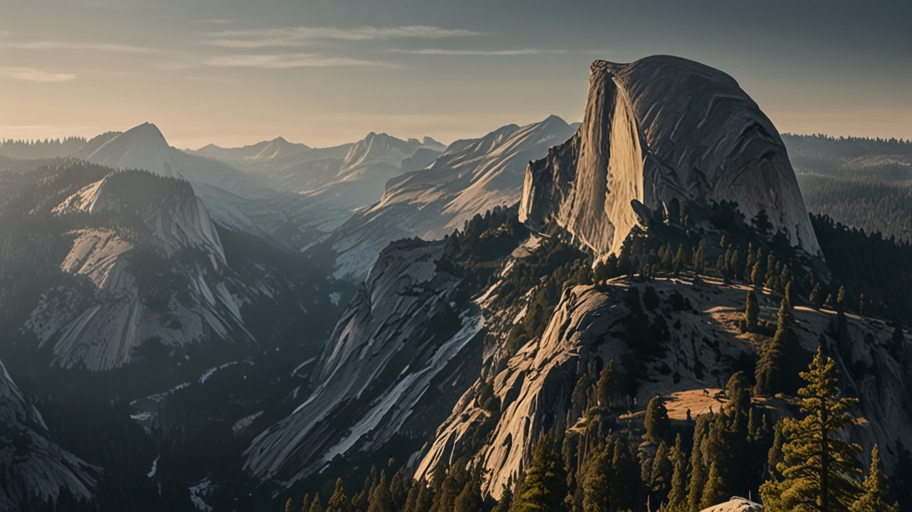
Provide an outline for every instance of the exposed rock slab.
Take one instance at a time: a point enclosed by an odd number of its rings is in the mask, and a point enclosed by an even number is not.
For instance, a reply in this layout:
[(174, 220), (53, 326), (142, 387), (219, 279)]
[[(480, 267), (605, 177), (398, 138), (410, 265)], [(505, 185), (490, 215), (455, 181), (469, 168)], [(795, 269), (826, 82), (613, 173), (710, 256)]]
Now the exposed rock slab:
[[(53, 213), (64, 218), (116, 217), (130, 228), (116, 229), (105, 227), (75, 229), (67, 234), (72, 240), (71, 249), (60, 264), (60, 270), (76, 276), (84, 276), (92, 284), (88, 296), (72, 290), (57, 289), (46, 292), (24, 327), (35, 333), (41, 345), (52, 341), (56, 364), (66, 368), (79, 366), (96, 371), (117, 368), (134, 360), (137, 350), (145, 341), (155, 338), (165, 345), (177, 346), (202, 341), (212, 335), (227, 339), (232, 331), (243, 331), (239, 300), (229, 291), (221, 271), (226, 269), (225, 254), (214, 225), (188, 182), (156, 176), (146, 172), (113, 172), (101, 180), (84, 187), (53, 209)], [(160, 276), (159, 280), (177, 279), (185, 288), (180, 290), (161, 290), (147, 275), (157, 271), (147, 266), (169, 261), (169, 272)], [(136, 262), (137, 258), (145, 258), (149, 263)]]
[(716, 505), (702, 510), (701, 512), (762, 512), (764, 509), (763, 505), (748, 500), (743, 498), (734, 497), (727, 502)]
[(652, 210), (665, 209), (673, 198), (706, 204), (734, 200), (749, 220), (764, 209), (775, 231), (783, 231), (792, 244), (816, 256), (820, 250), (784, 145), (775, 127), (733, 78), (713, 68), (677, 57), (653, 56), (626, 65), (597, 60), (592, 64), (588, 99), (582, 125), (573, 138), (527, 168), (520, 212), (521, 219), (536, 228), (552, 220), (572, 234), (579, 244), (600, 255), (618, 252), (625, 237), (639, 221), (632, 205), (639, 203)]
[[(617, 278), (605, 293), (582, 285), (565, 291), (542, 337), (527, 342), (493, 380), (493, 391), (501, 406), (491, 437), (476, 453), (467, 451), (471, 438), (493, 412), (482, 409), (474, 398), (477, 384), (462, 396), (448, 419), (438, 429), (433, 444), (423, 453), (415, 475), (428, 477), (437, 463), (449, 464), (461, 456), (473, 457), (488, 472), (482, 490), (498, 499), (505, 484), (518, 477), (530, 461), (537, 438), (567, 415), (575, 380), (594, 360), (620, 362), (628, 348), (619, 335), (624, 331), (620, 321), (630, 313), (623, 293), (631, 286), (638, 286), (642, 297), (645, 285)], [(640, 383), (635, 411), (643, 409), (649, 398), (657, 394), (672, 398), (679, 392), (724, 387), (732, 366), (742, 353), (757, 354), (750, 334), (742, 334), (738, 326), (747, 287), (724, 285), (717, 281), (697, 286), (677, 279), (659, 279), (650, 283), (664, 301), (676, 292), (693, 305), (694, 311), (675, 311), (664, 304), (654, 314), (667, 316), (669, 325), (678, 324), (671, 331), (665, 356), (650, 363), (649, 379)], [(904, 373), (902, 362), (890, 356), (884, 347), (893, 330), (885, 322), (849, 316), (848, 331), (854, 343), (852, 358), (876, 369), (857, 383), (844, 371), (843, 387), (863, 401), (851, 412), (862, 420), (845, 437), (864, 446), (867, 453), (876, 442), (883, 447), (899, 440), (904, 444), (912, 442), (912, 431), (904, 427), (911, 421), (908, 389), (912, 378)], [(800, 307), (794, 312), (798, 322), (796, 331), (806, 352), (815, 351), (820, 334), (829, 330), (836, 313)], [(774, 401), (756, 403), (772, 414), (771, 421), (789, 412)], [(776, 305), (763, 303), (760, 315), (769, 320), (775, 319)], [(908, 346), (901, 360), (912, 359), (912, 349)], [(709, 411), (693, 410), (694, 415)]]
[[(391, 244), (381, 255), (365, 283), (358, 291), (339, 321), (312, 374), (313, 391), (292, 414), (257, 437), (247, 451), (245, 467), (262, 480), (273, 479), (288, 484), (320, 470), (337, 457), (378, 449), (394, 435), (410, 430), (410, 425), (419, 424), (428, 429), (429, 418), (446, 410), (441, 404), (449, 400), (454, 402), (471, 381), (470, 372), (455, 372), (451, 364), (468, 368), (481, 366), (467, 355), (484, 323), (477, 308), (458, 309), (454, 296), (461, 279), (436, 267), (443, 253), (445, 243), (403, 240)], [(427, 403), (431, 394), (435, 397), (433, 403)]]
[(462, 229), (465, 222), (498, 206), (512, 206), (518, 202), (522, 191), (525, 167), (528, 161), (544, 156), (550, 147), (566, 141), (575, 128), (554, 115), (540, 122), (524, 126), (506, 125), (480, 138), (456, 141), (425, 168), (390, 180), (380, 202), (357, 213), (330, 236), (329, 242), (338, 254), (336, 276), (352, 275), (356, 280), (364, 277), (382, 249), (392, 240), (417, 236), (427, 240), (439, 239), (457, 229)]

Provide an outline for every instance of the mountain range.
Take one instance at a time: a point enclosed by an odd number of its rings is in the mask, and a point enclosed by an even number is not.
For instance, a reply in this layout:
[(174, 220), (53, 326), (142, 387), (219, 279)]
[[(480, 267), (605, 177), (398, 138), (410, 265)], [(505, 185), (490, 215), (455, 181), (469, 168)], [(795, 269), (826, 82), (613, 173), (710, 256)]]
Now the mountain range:
[[(0, 508), (224, 510), (281, 506), (289, 496), (331, 495), (338, 476), (357, 507), (364, 507), (398, 476), (402, 509), (414, 481), (443, 501), (471, 491), (488, 509), (518, 493), (542, 443), (550, 442), (567, 470), (568, 504), (583, 507), (586, 467), (604, 445), (629, 446), (641, 484), (638, 506), (670, 499), (647, 471), (680, 433), (686, 450), (696, 452), (700, 429), (739, 429), (751, 414), (750, 451), (721, 485), (726, 496), (757, 492), (779, 419), (799, 416), (795, 382), (818, 346), (836, 362), (842, 392), (861, 400), (850, 412), (860, 420), (843, 434), (866, 451), (880, 445), (888, 472), (900, 475), (911, 432), (912, 353), (902, 322), (912, 320), (912, 248), (907, 243), (840, 225), (812, 206), (842, 199), (818, 186), (807, 209), (801, 188), (812, 178), (847, 180), (867, 168), (878, 186), (903, 187), (904, 143), (821, 140), (781, 134), (731, 76), (690, 60), (658, 55), (627, 64), (594, 61), (581, 124), (554, 116), (523, 126), (508, 124), (480, 137), (444, 144), (371, 132), (361, 141), (319, 149), (278, 138), (243, 147), (178, 150), (152, 124), (58, 144), (0, 143), (0, 352), (0, 438), (7, 441), (0, 457)], [(737, 408), (729, 388), (757, 384), (786, 309), (792, 317), (789, 354), (774, 390), (759, 389)], [(647, 404), (661, 399), (669, 423), (662, 441), (649, 434)], [(709, 479), (710, 447), (685, 470)], [(756, 324), (746, 325), (745, 298), (755, 297)], [(734, 499), (718, 511), (756, 505)], [(609, 388), (597, 383), (613, 371)]]

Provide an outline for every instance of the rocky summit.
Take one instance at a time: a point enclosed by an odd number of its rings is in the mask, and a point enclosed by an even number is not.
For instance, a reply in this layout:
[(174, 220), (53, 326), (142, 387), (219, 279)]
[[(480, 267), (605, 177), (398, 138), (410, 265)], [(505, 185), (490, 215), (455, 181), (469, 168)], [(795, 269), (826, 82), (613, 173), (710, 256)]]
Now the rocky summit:
[(667, 56), (653, 56), (625, 65), (598, 60), (592, 63), (588, 98), (583, 121), (576, 135), (561, 146), (552, 149), (544, 159), (531, 163), (527, 169), (520, 211), (521, 220), (540, 228), (551, 220), (571, 233), (582, 245), (599, 254), (618, 252), (628, 233), (648, 211), (667, 210), (673, 199), (709, 204), (733, 200), (744, 215), (752, 219), (764, 210), (774, 230), (783, 232), (792, 244), (815, 256), (820, 250), (783, 142), (772, 123), (734, 79), (723, 72), (689, 60)]

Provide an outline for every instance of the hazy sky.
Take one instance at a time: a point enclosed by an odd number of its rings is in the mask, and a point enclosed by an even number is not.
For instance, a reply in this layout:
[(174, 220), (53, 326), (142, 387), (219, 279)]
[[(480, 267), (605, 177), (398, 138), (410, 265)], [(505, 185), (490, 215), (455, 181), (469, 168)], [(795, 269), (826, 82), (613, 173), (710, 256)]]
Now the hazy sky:
[(572, 122), (582, 118), (591, 60), (627, 62), (653, 54), (673, 54), (697, 60), (732, 74), (783, 132), (912, 138), (912, 1), (769, 0), (590, 2), (497, 1), (334, 1), (269, 0), (0, 0), (0, 138), (58, 137), (72, 134), (90, 136), (109, 130), (124, 130), (146, 121), (156, 123), (174, 146), (195, 148), (211, 142), (228, 147), (281, 137), (321, 147), (357, 140), (372, 130), (405, 138), (429, 135), (445, 142), (483, 134), (507, 123), (532, 123), (554, 113)]

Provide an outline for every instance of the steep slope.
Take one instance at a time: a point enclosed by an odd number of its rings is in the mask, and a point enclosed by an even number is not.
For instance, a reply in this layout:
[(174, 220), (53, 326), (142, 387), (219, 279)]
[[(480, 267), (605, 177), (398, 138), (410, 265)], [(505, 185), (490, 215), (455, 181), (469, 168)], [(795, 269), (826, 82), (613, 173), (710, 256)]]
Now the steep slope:
[(0, 510), (19, 510), (34, 503), (33, 498), (45, 503), (57, 499), (64, 488), (79, 500), (91, 498), (100, 475), (100, 468), (93, 467), (62, 449), (49, 439), (48, 429), (41, 415), (26, 399), (10, 377), (4, 365), (0, 361), (0, 442), (0, 473), (3, 483), (0, 487)]
[(434, 149), (423, 147), (418, 150), (410, 157), (403, 160), (399, 171), (403, 174), (409, 173), (423, 169), (433, 163), (442, 152)]
[(418, 236), (424, 239), (439, 239), (457, 229), (474, 216), (499, 206), (511, 206), (520, 199), (525, 165), (532, 159), (541, 158), (551, 146), (561, 143), (573, 134), (573, 128), (558, 117), (552, 116), (543, 121), (522, 127), (509, 124), (480, 138), (454, 142), (426, 169), (402, 175), (390, 181), (380, 202), (358, 213), (332, 234), (328, 241), (339, 256), (337, 275), (350, 275), (361, 279), (376, 259), (378, 253), (387, 243), (398, 238)]
[(704, 204), (735, 201), (743, 214), (752, 219), (762, 210), (768, 215), (774, 232), (783, 231), (791, 242), (814, 256), (820, 251), (782, 140), (771, 122), (730, 76), (701, 64), (675, 57), (655, 56), (624, 65), (597, 60), (591, 67), (589, 95), (582, 125), (574, 138), (528, 167), (520, 212), (521, 220), (539, 228), (552, 220), (597, 254), (617, 253), (628, 233), (639, 221), (633, 205), (640, 204), (651, 210), (666, 210), (673, 198)]
[[(146, 340), (157, 339), (163, 344), (178, 346), (204, 340), (210, 333), (226, 339), (231, 331), (243, 330), (239, 303), (217, 276), (225, 266), (225, 255), (214, 226), (189, 183), (182, 180), (162, 178), (141, 171), (111, 173), (100, 181), (87, 185), (52, 209), (52, 213), (64, 219), (87, 216), (104, 219), (115, 219), (121, 227), (85, 227), (68, 231), (73, 244), (59, 267), (66, 273), (87, 278), (93, 289), (93, 299), (64, 301), (54, 300), (55, 293), (46, 293), (26, 324), (42, 344), (52, 341), (56, 363), (64, 367), (83, 366), (91, 370), (107, 370), (127, 364), (136, 357), (136, 351)], [(173, 265), (173, 270), (166, 275), (158, 265)], [(170, 289), (168, 285), (184, 285), (186, 289)]]
[(225, 256), (217, 234), (204, 206), (185, 181), (177, 179), (162, 179), (147, 172), (116, 172), (78, 191), (52, 210), (57, 215), (98, 214), (109, 213), (116, 216), (125, 217), (134, 214), (151, 230), (151, 235), (168, 256), (172, 256), (183, 248), (196, 248), (212, 254), (216, 261), (212, 262), (214, 266), (225, 263)]
[(311, 375), (312, 391), (290, 415), (258, 436), (247, 450), (245, 467), (262, 480), (271, 479), (286, 485), (332, 466), (334, 472), (360, 457), (371, 457), (395, 436), (414, 431), (420, 432), (442, 420), (441, 400), (453, 402), (478, 368), (479, 355), (476, 335), (484, 325), (477, 307), (458, 298), (462, 278), (437, 266), (445, 249), (445, 243), (403, 240), (390, 245), (384, 252), (338, 322)]
[[(634, 286), (642, 297), (646, 285), (627, 279), (616, 279), (602, 292), (591, 286), (577, 286), (564, 293), (543, 335), (522, 347), (505, 368), (493, 378), (493, 395), (499, 409), (487, 411), (478, 401), (482, 380), (464, 395), (448, 420), (438, 430), (434, 443), (424, 455), (415, 477), (428, 476), (438, 462), (448, 464), (462, 456), (474, 457), (489, 473), (483, 490), (498, 498), (505, 484), (520, 474), (531, 458), (536, 439), (571, 412), (571, 395), (578, 376), (613, 359), (618, 364), (630, 348), (623, 338), (625, 330), (624, 319), (631, 315), (627, 290)], [(684, 391), (722, 388), (738, 360), (758, 352), (763, 339), (740, 331), (738, 324), (748, 286), (724, 286), (721, 281), (704, 279), (701, 283), (675, 279), (661, 279), (650, 283), (662, 300), (660, 308), (650, 315), (652, 324), (661, 316), (663, 324), (672, 324), (664, 355), (651, 361), (635, 395), (641, 409), (656, 394), (665, 396), (674, 419), (683, 419), (685, 406), (675, 407), (672, 396)], [(912, 420), (907, 409), (906, 389), (911, 382), (901, 363), (883, 348), (893, 332), (886, 322), (858, 317), (849, 317), (850, 338), (856, 341), (852, 356), (875, 369), (859, 381), (851, 381), (845, 386), (862, 398), (862, 405), (852, 412), (865, 419), (851, 433), (852, 439), (869, 448), (876, 442), (883, 445), (912, 442), (912, 432), (902, 426)], [(802, 347), (809, 352), (815, 350), (821, 333), (833, 332), (836, 314), (832, 311), (801, 307), (796, 310)], [(485, 445), (476, 454), (469, 450), (471, 437), (489, 421), (495, 424)], [(776, 300), (770, 296), (762, 306), (762, 317), (775, 321)], [(755, 398), (756, 405), (770, 407), (775, 417), (787, 413), (784, 407)], [(671, 297), (678, 293), (693, 309), (677, 310)], [(690, 411), (696, 416), (709, 411), (705, 408)], [(724, 401), (712, 400), (717, 412)], [(836, 343), (828, 337), (831, 348)]]
[[(245, 354), (245, 347), (255, 347), (257, 342), (281, 343), (290, 327), (308, 322), (308, 311), (335, 311), (339, 288), (328, 280), (317, 258), (306, 260), (297, 251), (287, 252), (253, 235), (217, 229), (189, 182), (140, 171), (117, 171), (81, 161), (69, 160), (21, 174), (6, 175), (0, 184), (3, 193), (0, 202), (0, 302), (3, 306), (2, 325), (24, 335), (26, 344), (44, 348), (56, 367), (109, 370), (150, 357), (155, 347), (164, 347), (176, 364), (184, 359), (184, 351), (216, 342), (235, 342), (232, 349), (208, 355), (216, 359)], [(226, 232), (231, 239), (232, 254), (227, 253), (223, 241)], [(307, 337), (307, 346), (322, 341)]]
[(298, 188), (294, 191), (307, 197), (314, 201), (317, 208), (333, 210), (347, 213), (344, 218), (324, 223), (320, 228), (328, 231), (335, 229), (356, 210), (380, 200), (386, 182), (399, 174), (403, 160), (412, 156), (417, 150), (423, 148), (422, 143), (414, 139), (403, 141), (385, 134), (378, 134), (371, 132), (367, 137), (351, 146), (338, 168), (305, 184), (305, 188)]

